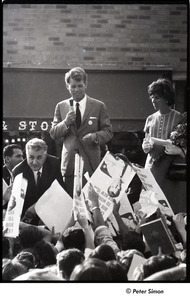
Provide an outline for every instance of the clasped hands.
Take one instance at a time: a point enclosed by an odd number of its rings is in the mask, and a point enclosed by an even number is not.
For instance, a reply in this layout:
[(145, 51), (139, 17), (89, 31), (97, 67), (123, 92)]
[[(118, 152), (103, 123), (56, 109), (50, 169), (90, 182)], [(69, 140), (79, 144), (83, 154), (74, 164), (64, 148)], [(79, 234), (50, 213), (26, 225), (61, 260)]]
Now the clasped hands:
[[(165, 146), (165, 150), (164, 150), (166, 154), (171, 155), (179, 155), (183, 157), (184, 156), (183, 152), (181, 148), (175, 145), (171, 144)], [(153, 147), (153, 143), (149, 141), (144, 141), (143, 144), (143, 149), (145, 153), (148, 153)]]

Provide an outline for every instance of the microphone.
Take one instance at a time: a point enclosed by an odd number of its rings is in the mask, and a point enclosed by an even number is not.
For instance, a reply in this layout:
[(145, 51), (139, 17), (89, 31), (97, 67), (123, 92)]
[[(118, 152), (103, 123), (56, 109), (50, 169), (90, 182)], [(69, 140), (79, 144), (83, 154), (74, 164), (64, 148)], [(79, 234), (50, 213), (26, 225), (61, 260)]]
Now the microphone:
[(70, 101), (69, 99), (70, 105), (70, 110), (74, 110), (73, 105), (73, 99), (71, 99)]

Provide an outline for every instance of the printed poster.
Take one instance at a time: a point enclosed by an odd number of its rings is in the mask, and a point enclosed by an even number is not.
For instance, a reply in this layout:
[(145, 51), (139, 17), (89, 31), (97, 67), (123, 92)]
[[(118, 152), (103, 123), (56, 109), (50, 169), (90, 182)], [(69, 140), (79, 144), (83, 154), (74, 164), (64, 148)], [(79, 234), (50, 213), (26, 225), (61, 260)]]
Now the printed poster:
[[(107, 151), (99, 166), (90, 178), (89, 181), (93, 186), (95, 190), (99, 195), (99, 203), (102, 215), (104, 220), (108, 218), (112, 212), (113, 208), (113, 200), (114, 198), (118, 204), (128, 187), (135, 174), (135, 172), (131, 166), (131, 165), (123, 161), (122, 159), (114, 157), (109, 151)], [(84, 186), (83, 191), (86, 199), (88, 199), (87, 188), (88, 183)], [(89, 198), (89, 206), (91, 205)]]
[(161, 212), (161, 213), (165, 214), (169, 216), (173, 216), (175, 214), (174, 213), (165, 195), (158, 184), (153, 175), (150, 169), (148, 167), (147, 169), (138, 167), (137, 166), (133, 164), (133, 167), (140, 179), (145, 189), (145, 192), (143, 189), (140, 195), (139, 201), (141, 204), (142, 208), (147, 215), (147, 217), (155, 212), (158, 207), (160, 208)]
[(5, 216), (5, 219), (3, 223), (4, 236), (7, 237), (11, 237), (16, 238), (19, 234), (19, 225), (25, 198), (28, 182), (23, 176), (23, 173), (21, 173), (16, 176), (13, 183), (12, 191)]

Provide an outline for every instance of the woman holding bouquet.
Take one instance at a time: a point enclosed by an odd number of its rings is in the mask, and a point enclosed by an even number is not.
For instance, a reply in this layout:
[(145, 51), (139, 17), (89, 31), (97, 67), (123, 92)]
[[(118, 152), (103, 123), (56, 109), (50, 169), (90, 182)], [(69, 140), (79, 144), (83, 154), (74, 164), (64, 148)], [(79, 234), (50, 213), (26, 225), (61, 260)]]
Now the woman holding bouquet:
[(149, 116), (146, 121), (144, 129), (145, 135), (142, 146), (144, 152), (147, 153), (147, 157), (145, 165), (145, 168), (150, 168), (155, 178), (170, 204), (175, 214), (176, 213), (186, 211), (186, 182), (180, 180), (176, 181), (168, 179), (168, 172), (170, 165), (174, 162), (184, 162), (186, 149), (186, 131), (182, 138), (183, 147), (181, 147), (180, 143), (175, 142), (175, 137), (178, 135), (173, 133), (177, 125), (184, 122), (184, 115), (172, 108), (175, 100), (175, 94), (171, 82), (167, 79), (162, 79), (160, 78), (148, 86), (148, 93), (151, 101), (156, 112)]

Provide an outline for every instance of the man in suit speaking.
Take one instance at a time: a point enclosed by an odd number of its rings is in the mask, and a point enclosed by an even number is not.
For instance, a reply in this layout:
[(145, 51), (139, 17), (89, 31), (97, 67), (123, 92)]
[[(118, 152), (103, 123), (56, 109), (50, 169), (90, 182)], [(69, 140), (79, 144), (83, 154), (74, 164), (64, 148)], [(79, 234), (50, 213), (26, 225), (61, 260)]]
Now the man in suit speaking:
[(87, 86), (87, 74), (81, 67), (75, 67), (65, 74), (65, 80), (66, 86), (71, 96), (71, 98), (61, 101), (56, 105), (52, 127), (50, 131), (50, 135), (54, 140), (63, 139), (62, 155), (61, 162), (61, 171), (64, 178), (67, 192), (72, 196), (73, 190), (73, 179), (75, 155), (76, 151), (83, 157), (84, 163), (84, 173), (87, 171), (90, 177), (99, 164), (101, 159), (101, 153), (100, 146), (106, 144), (112, 137), (112, 128), (105, 104), (100, 101), (90, 97), (85, 93)]
[(22, 221), (36, 225), (38, 224), (39, 219), (35, 212), (34, 206), (37, 201), (51, 185), (55, 179), (57, 180), (62, 187), (64, 187), (63, 179), (61, 174), (60, 167), (60, 161), (57, 157), (46, 154), (48, 148), (45, 142), (41, 139), (37, 138), (33, 138), (26, 143), (26, 158), (18, 165), (13, 169), (13, 177), (23, 172), (23, 177), (27, 179), (28, 183), (22, 214)]

